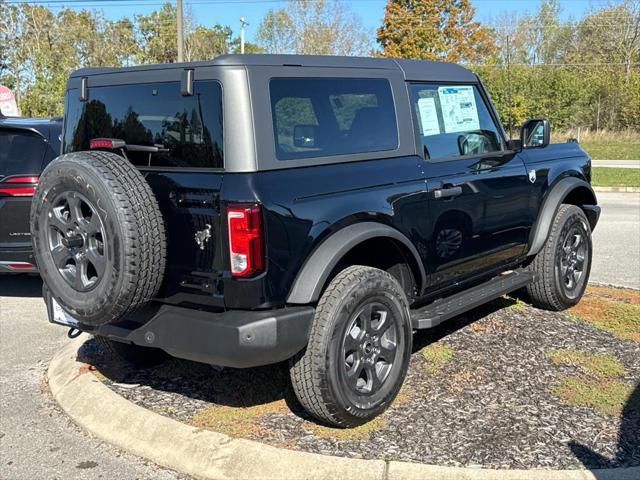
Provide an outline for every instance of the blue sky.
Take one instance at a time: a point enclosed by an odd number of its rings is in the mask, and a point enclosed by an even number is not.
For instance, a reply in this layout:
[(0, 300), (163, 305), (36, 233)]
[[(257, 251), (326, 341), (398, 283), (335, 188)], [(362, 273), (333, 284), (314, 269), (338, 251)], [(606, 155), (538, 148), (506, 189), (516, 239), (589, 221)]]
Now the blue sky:
[[(287, 2), (274, 0), (183, 0), (191, 9), (198, 22), (207, 26), (217, 23), (231, 26), (236, 36), (239, 31), (239, 17), (243, 15), (250, 24), (247, 28), (247, 40), (251, 41), (261, 18), (269, 9), (283, 6)], [(89, 1), (85, 4), (77, 1), (77, 8), (99, 8), (110, 18), (130, 17), (137, 13), (147, 13), (159, 7), (161, 0), (136, 0), (106, 1), (100, 4)], [(514, 12), (522, 14), (536, 10), (540, 0), (471, 0), (476, 10), (476, 15), (479, 20), (487, 22), (502, 12)], [(384, 14), (385, 0), (347, 0), (351, 11), (361, 19), (365, 26), (373, 30), (378, 27)], [(601, 6), (607, 2), (604, 0), (559, 0), (563, 10), (563, 18), (579, 18), (591, 8)], [(65, 6), (73, 6), (72, 2)]]

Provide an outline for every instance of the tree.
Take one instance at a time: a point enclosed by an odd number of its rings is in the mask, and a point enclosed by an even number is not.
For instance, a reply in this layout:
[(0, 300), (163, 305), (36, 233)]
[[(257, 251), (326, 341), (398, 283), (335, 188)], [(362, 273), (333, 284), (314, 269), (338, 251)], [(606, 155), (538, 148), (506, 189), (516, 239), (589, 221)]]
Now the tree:
[(216, 24), (211, 28), (207, 28), (201, 25), (199, 25), (185, 36), (185, 58), (187, 61), (208, 60), (229, 52), (229, 45), (232, 33), (229, 27)]
[(389, 0), (386, 6), (383, 24), (377, 31), (377, 39), (383, 50), (383, 56), (435, 60), (444, 60), (454, 62), (476, 62), (481, 61), (493, 54), (496, 49), (489, 30), (474, 20), (475, 10), (468, 0)]
[(370, 50), (369, 35), (359, 19), (348, 9), (342, 0), (290, 0), (284, 9), (270, 10), (265, 16), (259, 26), (256, 36), (257, 43), (270, 53), (314, 54), (331, 55), (366, 55)]
[(140, 50), (138, 54), (138, 63), (168, 63), (177, 61), (177, 43), (176, 22), (177, 14), (176, 7), (171, 3), (165, 2), (159, 10), (155, 10), (147, 15), (136, 15), (135, 18), (137, 25), (137, 41), (140, 46)]
[[(137, 15), (136, 19), (138, 34), (138, 40), (141, 48), (137, 59), (139, 63), (169, 63), (177, 61), (177, 34), (176, 30), (177, 12), (174, 4), (167, 2), (158, 10), (154, 11), (147, 15)], [(185, 61), (207, 60), (229, 52), (232, 32), (230, 27), (216, 24), (209, 28), (197, 23), (190, 9), (186, 9), (185, 14), (184, 29)]]

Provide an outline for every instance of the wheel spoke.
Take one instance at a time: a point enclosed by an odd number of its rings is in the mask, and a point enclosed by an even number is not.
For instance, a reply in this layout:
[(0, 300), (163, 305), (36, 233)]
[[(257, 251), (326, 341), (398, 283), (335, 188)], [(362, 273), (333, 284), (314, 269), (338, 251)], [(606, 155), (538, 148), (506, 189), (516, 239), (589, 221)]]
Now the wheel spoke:
[[(360, 343), (360, 338), (355, 338), (350, 334), (352, 333), (348, 333), (345, 338), (344, 343), (344, 351), (346, 355), (346, 353), (356, 351), (357, 353)], [(364, 333), (362, 332), (357, 336), (359, 337)]]
[(51, 250), (52, 256), (55, 266), (60, 269), (65, 267), (67, 261), (70, 256), (67, 248), (62, 245), (58, 245)]
[(380, 350), (379, 357), (385, 360), (386, 362), (392, 364), (395, 359), (397, 349), (395, 344), (388, 343), (390, 344), (386, 345), (380, 344)]
[(581, 272), (584, 270), (585, 258), (583, 255), (578, 255), (577, 260), (575, 265), (575, 269)]
[(373, 311), (373, 305), (367, 304), (363, 309), (359, 315), (359, 319), (361, 320), (361, 327), (364, 332), (370, 332), (371, 327), (371, 323)]
[(100, 220), (97, 214), (92, 213), (91, 217), (88, 221), (84, 218), (81, 218), (78, 222), (87, 234), (88, 236), (93, 237), (98, 233), (102, 234), (102, 229)]
[(357, 388), (358, 379), (361, 377), (364, 366), (359, 357), (360, 356), (355, 356), (356, 362), (352, 368), (347, 372), (346, 377), (347, 384), (354, 390), (358, 389)]
[(378, 378), (377, 371), (375, 364), (366, 364), (365, 369), (368, 381), (371, 385), (371, 392), (375, 392), (379, 390), (381, 383), (380, 379)]
[(577, 284), (582, 274), (580, 271), (575, 271), (575, 269), (572, 273), (572, 280), (574, 284)]
[(101, 278), (104, 273), (106, 266), (106, 259), (104, 255), (99, 255), (95, 249), (96, 248), (88, 248), (86, 253), (88, 261), (92, 264), (96, 271), (98, 277)]
[(575, 234), (574, 237), (572, 247), (573, 250), (577, 250), (577, 249), (580, 245), (582, 241), (582, 236), (578, 234)]
[(65, 221), (61, 216), (61, 209), (54, 209), (49, 212), (49, 224), (57, 230), (63, 234), (65, 234), (70, 227), (70, 224)]
[(71, 219), (81, 224), (84, 220), (81, 210), (81, 202), (80, 198), (73, 193), (71, 193), (67, 196), (67, 200), (69, 207)]
[(76, 262), (75, 270), (75, 274), (73, 278), (73, 285), (76, 290), (81, 290), (85, 287), (85, 283), (83, 277), (86, 276), (86, 269), (87, 265), (85, 261)]
[(387, 311), (385, 310), (378, 310), (377, 312), (380, 318), (375, 331), (378, 336), (382, 336), (390, 327), (392, 323), (392, 321)]

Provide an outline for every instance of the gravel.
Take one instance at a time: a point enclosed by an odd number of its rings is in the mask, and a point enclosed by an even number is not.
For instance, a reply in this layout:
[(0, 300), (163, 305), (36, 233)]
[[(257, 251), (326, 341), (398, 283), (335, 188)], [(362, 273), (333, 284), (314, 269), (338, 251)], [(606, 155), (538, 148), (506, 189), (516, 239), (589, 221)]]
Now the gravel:
[[(412, 360), (401, 398), (372, 427), (351, 433), (319, 426), (307, 417), (295, 400), (288, 382), (287, 365), (283, 364), (247, 370), (225, 369), (219, 372), (207, 365), (173, 359), (151, 370), (135, 370), (109, 357), (91, 340), (84, 345), (82, 360), (96, 366), (100, 378), (117, 393), (137, 404), (180, 421), (188, 422), (197, 414), (217, 406), (248, 407), (284, 400), (284, 408), (263, 409), (250, 420), (253, 428), (246, 428), (245, 437), (286, 448), (346, 457), (412, 461), (439, 465), (498, 468), (594, 468), (640, 466), (640, 344), (618, 339), (583, 322), (572, 320), (567, 314), (546, 312), (502, 299), (455, 319), (436, 329), (416, 333)], [(567, 405), (551, 391), (564, 375), (581, 375), (577, 367), (553, 364), (546, 355), (549, 350), (564, 348), (613, 355), (627, 370), (619, 380), (636, 387), (629, 403), (635, 402), (635, 408), (626, 407), (620, 417), (612, 417), (590, 407)], [(435, 371), (418, 351), (437, 341), (453, 349), (453, 357)]]

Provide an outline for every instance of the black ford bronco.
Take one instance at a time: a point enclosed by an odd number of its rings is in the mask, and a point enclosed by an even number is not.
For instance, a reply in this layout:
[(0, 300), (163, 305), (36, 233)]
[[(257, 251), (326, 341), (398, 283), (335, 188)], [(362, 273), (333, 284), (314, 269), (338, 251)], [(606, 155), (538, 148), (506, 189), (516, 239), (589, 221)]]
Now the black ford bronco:
[(525, 288), (534, 306), (559, 311), (579, 302), (588, 280), (592, 254), (591, 233), (601, 213), (590, 183), (591, 161), (577, 143), (550, 144), (550, 124), (543, 118), (524, 123), (520, 140), (509, 140), (477, 75), (454, 64), (405, 60), (308, 56), (231, 55), (197, 63), (78, 70), (67, 83), (61, 156), (48, 165), (40, 178), (31, 213), (31, 230), (50, 320), (91, 334), (125, 358), (149, 365), (167, 355), (229, 367), (250, 367), (289, 360), (292, 383), (300, 403), (316, 418), (339, 427), (361, 424), (382, 412), (393, 401), (406, 375), (415, 330), (429, 328), (503, 294)]

